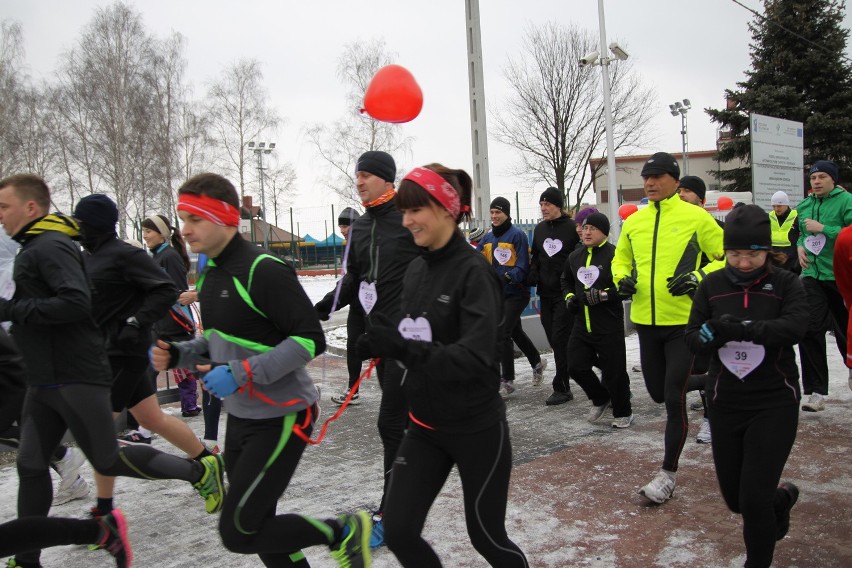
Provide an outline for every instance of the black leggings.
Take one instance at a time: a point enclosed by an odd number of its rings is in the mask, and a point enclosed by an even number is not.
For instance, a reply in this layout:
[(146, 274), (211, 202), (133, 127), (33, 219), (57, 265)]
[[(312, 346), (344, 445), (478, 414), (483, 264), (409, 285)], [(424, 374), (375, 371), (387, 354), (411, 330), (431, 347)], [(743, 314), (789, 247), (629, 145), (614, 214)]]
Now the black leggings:
[(402, 387), (402, 383), (405, 372), (394, 360), (382, 359), (377, 366), (378, 381), (382, 391), (377, 425), (383, 448), (383, 461), (384, 481), (382, 499), (377, 513), (381, 513), (384, 509), (391, 472), (397, 452), (403, 439), (408, 421), (407, 406)]
[(403, 567), (441, 567), (441, 561), (421, 535), (428, 512), (444, 484), (454, 464), (457, 465), (462, 484), (466, 524), (472, 545), (492, 567), (515, 568), (528, 568), (529, 564), (520, 548), (508, 538), (505, 527), (507, 499), (512, 462), (508, 425), (504, 420), (482, 431), (462, 434), (449, 434), (430, 431), (413, 424), (408, 430), (399, 451), (393, 470), (384, 517), (385, 537), (388, 546)]
[(28, 517), (10, 521), (0, 525), (0, 557), (12, 556), (18, 552), (17, 561), (22, 562), (22, 552), (37, 551), (42, 548), (46, 548), (64, 545), (85, 545), (97, 543), (100, 532), (99, 522), (94, 519), (79, 519), (47, 517)]
[[(242, 419), (228, 414), (224, 457), (229, 485), (219, 522), (219, 530), (224, 546), (230, 551), (243, 554), (257, 554), (265, 566), (309, 566), (301, 548), (316, 545), (328, 545), (337, 540), (334, 528), (325, 522), (295, 514), (276, 514), (276, 506), (291, 480), (307, 443), (294, 434), (294, 426), (304, 423), (306, 414), (304, 410), (298, 413), (270, 419)], [(313, 426), (307, 426), (305, 434), (310, 435)]]
[(721, 492), (729, 509), (743, 517), (743, 533), (747, 554), (746, 566), (750, 568), (769, 567), (772, 562), (776, 538), (776, 519), (789, 505), (789, 493), (777, 488), (785, 465), (796, 437), (798, 418), (798, 405), (760, 410), (738, 411), (717, 408), (708, 396), (708, 410), (713, 439), (712, 452)]
[(363, 311), (354, 305), (350, 305), (350, 310), (347, 319), (347, 354), (348, 386), (349, 389), (353, 388), (359, 377), (361, 372), (363, 362), (358, 355), (358, 351), (356, 346), (359, 336), (365, 332), (365, 321)]
[[(170, 455), (141, 444), (119, 448), (115, 435), (115, 428), (110, 407), (110, 387), (105, 385), (77, 383), (54, 387), (28, 387), (22, 419), (20, 445), (17, 458), (17, 467), (19, 478), (18, 517), (44, 517), (35, 521), (47, 523), (35, 533), (49, 538), (53, 521), (46, 518), (51, 506), (53, 491), (49, 470), (50, 458), (68, 428), (80, 447), (96, 471), (107, 476), (123, 476), (144, 479), (178, 479), (196, 483), (204, 473), (204, 468), (199, 462)], [(38, 550), (17, 557), (19, 561), (37, 563), (40, 555)], [(47, 538), (43, 542), (53, 542)]]
[(513, 382), (515, 378), (513, 341), (515, 342), (527, 358), (531, 365), (535, 366), (541, 360), (540, 356), (529, 338), (524, 332), (520, 322), (521, 314), (529, 302), (529, 296), (504, 296), (503, 305), (504, 319), (500, 328), (500, 334), (498, 338), (498, 350), (500, 354), (501, 372), (501, 379)]
[(541, 309), (540, 316), (542, 326), (544, 330), (549, 344), (553, 350), (554, 356), (555, 374), (552, 384), (554, 392), (566, 393), (570, 392), (568, 365), (568, 345), (573, 325), (573, 319), (568, 314), (564, 301), (558, 297), (549, 298), (540, 297)]
[(637, 324), (642, 371), (647, 390), (652, 399), (658, 403), (665, 403), (667, 418), (664, 439), (664, 455), (662, 468), (668, 471), (677, 471), (679, 458), (688, 435), (688, 418), (685, 405), (687, 388), (687, 381), (692, 364), (692, 356), (687, 347), (684, 337), (685, 326), (653, 326)]

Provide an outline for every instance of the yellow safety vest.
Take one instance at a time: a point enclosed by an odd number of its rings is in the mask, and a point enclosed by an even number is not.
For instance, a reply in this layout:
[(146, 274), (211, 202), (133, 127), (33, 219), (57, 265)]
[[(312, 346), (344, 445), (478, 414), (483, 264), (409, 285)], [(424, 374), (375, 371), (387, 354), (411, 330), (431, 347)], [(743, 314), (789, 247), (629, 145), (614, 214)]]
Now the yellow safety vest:
[(780, 224), (774, 210), (769, 212), (771, 223), (772, 246), (782, 248), (791, 246), (789, 238), (789, 233), (796, 221), (797, 215), (797, 210), (792, 209), (783, 224)]

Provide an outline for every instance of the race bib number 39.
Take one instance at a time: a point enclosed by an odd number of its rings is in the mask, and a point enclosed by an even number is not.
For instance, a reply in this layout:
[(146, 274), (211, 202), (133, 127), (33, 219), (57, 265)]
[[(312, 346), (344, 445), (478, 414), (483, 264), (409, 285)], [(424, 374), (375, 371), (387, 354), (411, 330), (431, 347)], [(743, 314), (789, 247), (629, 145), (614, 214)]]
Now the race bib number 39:
[(739, 342), (731, 341), (719, 348), (718, 353), (720, 359), (723, 365), (732, 373), (742, 380), (763, 362), (765, 354), (764, 346), (755, 344), (751, 342)]

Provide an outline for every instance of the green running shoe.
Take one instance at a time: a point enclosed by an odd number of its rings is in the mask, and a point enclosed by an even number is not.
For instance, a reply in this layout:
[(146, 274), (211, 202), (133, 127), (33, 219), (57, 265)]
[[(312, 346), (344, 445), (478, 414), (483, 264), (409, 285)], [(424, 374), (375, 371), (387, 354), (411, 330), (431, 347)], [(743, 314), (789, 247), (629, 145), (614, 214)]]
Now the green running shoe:
[(369, 542), (372, 526), (370, 515), (364, 510), (351, 515), (343, 515), (338, 518), (344, 526), (342, 540), (330, 545), (332, 558), (336, 560), (340, 568), (369, 568), (371, 564), (371, 555)]
[(215, 455), (205, 456), (198, 461), (204, 468), (204, 473), (200, 480), (192, 485), (205, 500), (205, 508), (207, 513), (211, 514), (219, 512), (222, 508), (225, 496), (224, 475), (224, 462), (223, 455)]

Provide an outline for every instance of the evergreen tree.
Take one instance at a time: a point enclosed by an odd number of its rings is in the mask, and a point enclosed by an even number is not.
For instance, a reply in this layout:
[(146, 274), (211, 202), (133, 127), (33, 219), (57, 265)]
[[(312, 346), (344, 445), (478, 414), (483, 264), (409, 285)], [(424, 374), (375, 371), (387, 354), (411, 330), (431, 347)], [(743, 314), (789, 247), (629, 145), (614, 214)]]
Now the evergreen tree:
[[(756, 17), (749, 27), (752, 33), (751, 54), (751, 69), (746, 71), (747, 80), (737, 83), (738, 90), (726, 90), (727, 109), (706, 109), (712, 121), (720, 124), (723, 130), (729, 130), (731, 138), (720, 146), (718, 158), (723, 162), (741, 159), (750, 163), (749, 113), (755, 113), (804, 123), (804, 148), (805, 176), (811, 163), (820, 159), (833, 160), (840, 168), (842, 177), (852, 181), (852, 67), (845, 54), (849, 30), (843, 27), (845, 0), (764, 0), (765, 17)], [(751, 191), (751, 169), (747, 166), (715, 174), (727, 191)]]

